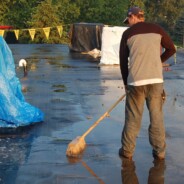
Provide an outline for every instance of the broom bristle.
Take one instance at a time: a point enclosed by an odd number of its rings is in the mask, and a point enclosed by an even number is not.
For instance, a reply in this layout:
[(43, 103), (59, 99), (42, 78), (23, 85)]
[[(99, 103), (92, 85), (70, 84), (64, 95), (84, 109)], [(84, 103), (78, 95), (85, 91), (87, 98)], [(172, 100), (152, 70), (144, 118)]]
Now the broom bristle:
[(86, 146), (86, 145), (85, 141), (83, 137), (77, 136), (79, 137), (77, 137), (69, 143), (68, 147), (66, 151), (66, 155), (70, 157), (75, 157), (81, 154), (84, 150)]

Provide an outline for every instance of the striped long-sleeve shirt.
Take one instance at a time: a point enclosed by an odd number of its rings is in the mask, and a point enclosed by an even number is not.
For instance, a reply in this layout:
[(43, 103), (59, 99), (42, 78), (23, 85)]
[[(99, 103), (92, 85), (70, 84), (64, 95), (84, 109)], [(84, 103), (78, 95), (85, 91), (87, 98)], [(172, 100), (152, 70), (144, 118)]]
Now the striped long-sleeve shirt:
[[(122, 75), (123, 80), (125, 85), (131, 85), (138, 86), (156, 83), (163, 83), (162, 63), (164, 62), (176, 52), (176, 50), (172, 41), (166, 32), (159, 26), (153, 23), (139, 22), (129, 28), (123, 33), (120, 45), (120, 54), (119, 52), (120, 60), (120, 67)], [(161, 54), (161, 47), (166, 49)]]

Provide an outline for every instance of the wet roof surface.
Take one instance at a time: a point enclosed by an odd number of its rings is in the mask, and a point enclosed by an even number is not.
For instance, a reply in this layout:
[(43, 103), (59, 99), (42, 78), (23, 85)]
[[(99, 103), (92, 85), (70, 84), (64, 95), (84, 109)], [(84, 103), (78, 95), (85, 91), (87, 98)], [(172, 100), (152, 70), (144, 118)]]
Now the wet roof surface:
[[(118, 100), (118, 98), (124, 94), (123, 84), (118, 66), (107, 66), (99, 67), (97, 60), (89, 56), (69, 52), (67, 45), (18, 45), (10, 45), (17, 66), (19, 60), (23, 58), (27, 60), (29, 72), (27, 78), (23, 78), (23, 68), (16, 68), (17, 75), (20, 79), (26, 100), (26, 101), (39, 108), (45, 113), (45, 119), (43, 123), (39, 123), (33, 126), (14, 131), (10, 131), (6, 134), (1, 134), (0, 141), (0, 183), (13, 184), (33, 183), (37, 184), (68, 184), (87, 183), (91, 184), (104, 183), (109, 184), (132, 183), (138, 181), (141, 183), (150, 183), (154, 182), (167, 183), (182, 183), (184, 176), (183, 142), (184, 136), (183, 112), (184, 108), (184, 78), (183, 73), (184, 65), (182, 52), (178, 54), (177, 63), (171, 66), (169, 71), (164, 73), (165, 77), (165, 86), (167, 94), (167, 101), (165, 105), (165, 121), (167, 141), (167, 151), (165, 163), (154, 164), (148, 139), (148, 135), (149, 117), (146, 108), (143, 116), (141, 132), (137, 140), (136, 151), (133, 159), (134, 163), (129, 164), (122, 169), (122, 161), (118, 155), (118, 150), (121, 145), (120, 141), (124, 118), (124, 101), (120, 102), (116, 108), (111, 112), (110, 117), (104, 119), (86, 138), (87, 146), (81, 158), (77, 159), (73, 159), (67, 158), (65, 153), (69, 142), (78, 136), (83, 134), (94, 122), (108, 110), (110, 106)], [(172, 58), (169, 62), (173, 63)]]

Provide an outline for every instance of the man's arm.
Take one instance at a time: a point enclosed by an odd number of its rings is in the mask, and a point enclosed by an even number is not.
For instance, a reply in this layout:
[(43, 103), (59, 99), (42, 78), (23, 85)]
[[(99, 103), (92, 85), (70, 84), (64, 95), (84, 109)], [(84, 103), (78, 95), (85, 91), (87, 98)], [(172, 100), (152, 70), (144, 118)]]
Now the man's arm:
[(120, 62), (120, 67), (122, 76), (124, 83), (124, 85), (127, 85), (128, 71), (128, 63), (129, 51), (125, 38), (125, 37), (123, 34), (120, 44), (119, 56)]
[(162, 53), (161, 58), (162, 62), (164, 62), (173, 55), (176, 51), (176, 49), (173, 43), (173, 42), (167, 33), (163, 30), (162, 31), (162, 35), (161, 44), (164, 49), (165, 47), (165, 51)]

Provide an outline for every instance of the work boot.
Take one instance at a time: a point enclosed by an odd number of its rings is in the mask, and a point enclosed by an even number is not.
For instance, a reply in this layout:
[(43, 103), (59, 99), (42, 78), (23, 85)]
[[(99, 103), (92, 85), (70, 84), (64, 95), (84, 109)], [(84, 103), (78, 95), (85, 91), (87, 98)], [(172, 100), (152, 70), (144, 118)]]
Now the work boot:
[(157, 160), (165, 160), (165, 153), (161, 154), (159, 154), (157, 155), (153, 150), (153, 153), (152, 154), (154, 159)]
[(123, 158), (125, 158), (131, 161), (132, 159), (132, 155), (128, 154), (125, 150), (122, 149), (124, 148), (120, 148), (119, 151), (119, 156)]

